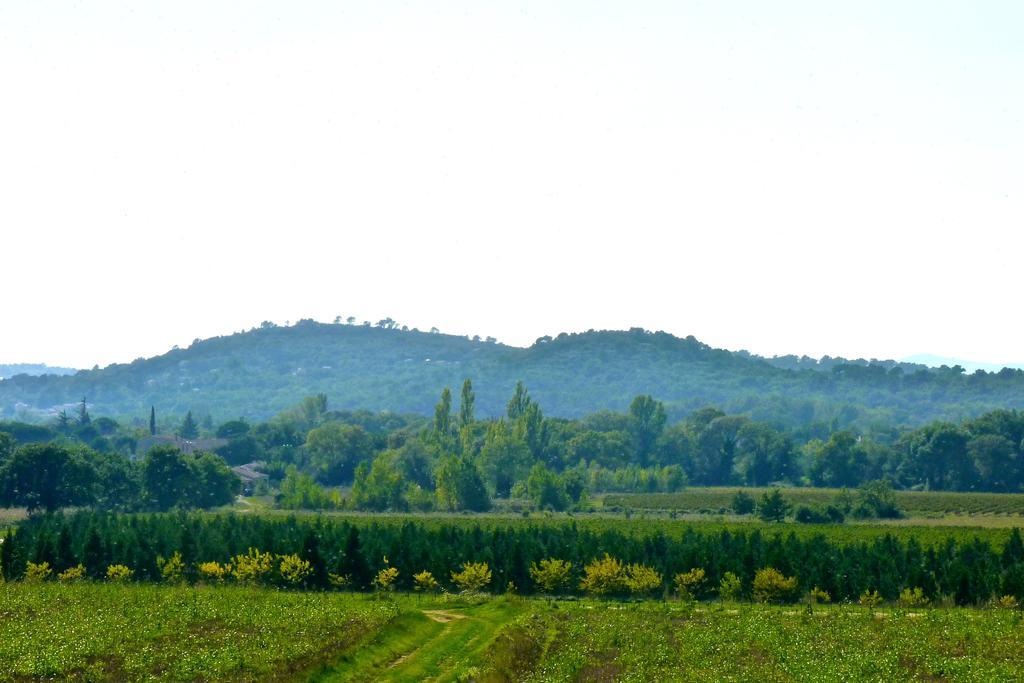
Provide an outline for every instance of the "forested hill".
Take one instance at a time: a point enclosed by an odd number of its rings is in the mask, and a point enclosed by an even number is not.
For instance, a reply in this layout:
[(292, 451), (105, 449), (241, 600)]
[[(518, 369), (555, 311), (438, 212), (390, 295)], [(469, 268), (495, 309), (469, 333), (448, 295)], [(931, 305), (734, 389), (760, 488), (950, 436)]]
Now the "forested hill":
[(0, 380), (20, 374), (35, 375), (43, 375), (47, 374), (58, 375), (70, 375), (76, 373), (76, 369), (61, 367), (52, 367), (45, 364), (39, 364), (19, 363), (17, 364), (0, 364)]
[(640, 330), (591, 332), (541, 339), (526, 349), (448, 335), (379, 327), (302, 322), (290, 327), (265, 326), (247, 332), (200, 341), (157, 357), (64, 376), (18, 376), (0, 382), (0, 417), (44, 417), (37, 410), (51, 410), (86, 398), (95, 414), (147, 417), (151, 404), (163, 415), (192, 412), (222, 420), (232, 417), (267, 418), (312, 393), (326, 393), (332, 408), (431, 414), (442, 386), (457, 388), (465, 377), (472, 378), (477, 394), (477, 411), (482, 415), (501, 414), (516, 381), (521, 379), (549, 416), (574, 417), (604, 409), (624, 410), (636, 394), (650, 394), (665, 402), (673, 418), (708, 404), (790, 426), (825, 420), (835, 425), (918, 424), (937, 418), (960, 418), (998, 407), (1024, 407), (1024, 370), (965, 375), (958, 369), (906, 369), (895, 364), (833, 363), (829, 369), (788, 369), (749, 354), (714, 349), (694, 339)]

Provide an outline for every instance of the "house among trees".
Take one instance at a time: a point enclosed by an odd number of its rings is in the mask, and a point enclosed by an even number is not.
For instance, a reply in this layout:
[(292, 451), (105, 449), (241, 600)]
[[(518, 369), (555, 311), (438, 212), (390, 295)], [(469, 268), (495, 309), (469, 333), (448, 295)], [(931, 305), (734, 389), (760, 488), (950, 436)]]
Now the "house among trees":
[(220, 438), (207, 438), (185, 439), (177, 435), (168, 435), (151, 435), (139, 440), (136, 450), (137, 455), (143, 455), (155, 446), (173, 446), (187, 454), (193, 454), (198, 451), (211, 452), (228, 444), (228, 440)]
[(242, 482), (242, 495), (248, 496), (253, 494), (257, 483), (261, 480), (269, 480), (268, 475), (255, 469), (266, 463), (258, 462), (252, 462), (239, 466), (230, 468)]

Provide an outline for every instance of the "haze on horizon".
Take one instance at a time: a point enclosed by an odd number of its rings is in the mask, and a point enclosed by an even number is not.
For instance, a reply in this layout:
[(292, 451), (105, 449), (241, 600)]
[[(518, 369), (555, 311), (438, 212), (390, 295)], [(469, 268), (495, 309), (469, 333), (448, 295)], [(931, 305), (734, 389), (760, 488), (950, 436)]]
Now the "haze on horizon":
[(1024, 234), (1024, 46), (1019, 39), (1024, 5), (1012, 2), (727, 3), (465, 2), (288, 3), (180, 2), (158, 6), (121, 2), (65, 3), (13, 0), (0, 7), (0, 187), (0, 288), (4, 302), (0, 360), (86, 367), (126, 361), (273, 320), (391, 317), (412, 327), (486, 336), (519, 346), (562, 331), (646, 327), (754, 353), (899, 359), (919, 353), (1007, 364), (1024, 361), (1018, 307)]

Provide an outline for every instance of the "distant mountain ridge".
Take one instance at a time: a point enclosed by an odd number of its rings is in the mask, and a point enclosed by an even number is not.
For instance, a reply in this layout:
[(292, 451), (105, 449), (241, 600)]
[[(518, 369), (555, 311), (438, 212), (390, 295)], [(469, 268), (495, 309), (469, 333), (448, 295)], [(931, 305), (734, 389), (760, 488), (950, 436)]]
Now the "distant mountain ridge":
[(993, 408), (1024, 408), (1024, 371), (1012, 370), (972, 375), (893, 361), (871, 362), (786, 356), (769, 359), (710, 347), (694, 338), (641, 330), (601, 331), (542, 337), (527, 349), (443, 334), (378, 327), (318, 323), (307, 319), (287, 328), (268, 324), (249, 331), (203, 340), (155, 357), (64, 376), (21, 376), (0, 381), (0, 417), (44, 419), (56, 409), (86, 397), (94, 414), (147, 418), (151, 404), (162, 414), (183, 415), (187, 410), (221, 419), (241, 416), (261, 420), (297, 403), (304, 395), (326, 393), (332, 408), (431, 414), (443, 386), (456, 391), (464, 378), (473, 379), (480, 415), (501, 415), (516, 381), (522, 379), (547, 416), (574, 417), (605, 409), (624, 410), (636, 394), (650, 394), (665, 402), (673, 418), (709, 404), (789, 426), (823, 421), (838, 424), (917, 424), (934, 419), (959, 419)]
[(0, 380), (22, 374), (35, 376), (48, 374), (61, 376), (74, 374), (79, 371), (77, 369), (62, 367), (52, 367), (45, 364), (17, 363), (19, 364), (0, 364)]
[(1024, 369), (1024, 363), (997, 364), (946, 357), (929, 354), (916, 354), (902, 360), (908, 363), (917, 364), (932, 368), (944, 366), (953, 367), (958, 365), (964, 368), (966, 372), (973, 372), (980, 370), (987, 372), (998, 372), (1004, 368), (1019, 369)]

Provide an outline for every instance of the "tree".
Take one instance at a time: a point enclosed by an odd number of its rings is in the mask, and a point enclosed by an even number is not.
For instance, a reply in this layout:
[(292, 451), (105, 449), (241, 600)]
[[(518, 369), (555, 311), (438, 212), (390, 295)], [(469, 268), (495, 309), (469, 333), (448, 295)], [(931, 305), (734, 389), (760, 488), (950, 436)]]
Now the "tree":
[(569, 583), (572, 564), (564, 560), (553, 558), (541, 560), (539, 564), (535, 563), (531, 564), (529, 571), (530, 576), (536, 586), (547, 593), (552, 594), (564, 588)]
[(752, 591), (755, 601), (765, 603), (786, 601), (792, 598), (795, 594), (797, 586), (797, 577), (786, 577), (776, 569), (768, 567), (758, 570), (755, 574), (752, 586)]
[(877, 480), (863, 483), (858, 489), (858, 497), (859, 501), (857, 510), (863, 510), (868, 512), (870, 516), (881, 518), (900, 518), (902, 514), (896, 501), (896, 497), (891, 485), (887, 480)]
[(514, 393), (507, 406), (507, 415), (510, 420), (515, 421), (526, 412), (526, 410), (532, 402), (526, 389), (522, 381), (517, 381), (515, 388)]
[(601, 596), (620, 593), (625, 589), (627, 576), (626, 567), (617, 559), (606, 553), (603, 558), (593, 560), (584, 567), (584, 575), (580, 583), (580, 589), (593, 596)]
[(453, 581), (462, 591), (469, 592), (478, 592), (484, 589), (491, 583), (492, 577), (492, 573), (487, 563), (485, 562), (476, 563), (472, 562), (463, 563), (461, 572), (452, 572), (451, 577)]
[(450, 438), (452, 432), (451, 417), (451, 405), (452, 401), (450, 388), (445, 387), (442, 392), (440, 401), (435, 407), (434, 421), (433, 424), (434, 433), (441, 443), (446, 443)]
[(459, 421), (460, 427), (466, 427), (474, 422), (474, 414), (475, 394), (473, 390), (471, 380), (466, 378), (462, 386), (460, 400), (460, 414)]
[(309, 457), (310, 468), (315, 472), (318, 480), (326, 484), (343, 484), (352, 481), (357, 465), (372, 459), (374, 450), (372, 438), (362, 427), (334, 422), (329, 422), (312, 430), (307, 435), (305, 444)]
[(149, 432), (151, 436), (156, 435), (156, 428), (155, 406), (151, 406), (151, 410), (149, 420)]
[(765, 486), (772, 482), (792, 477), (794, 468), (793, 461), (793, 446), (791, 440), (767, 424), (756, 422), (750, 422), (743, 425), (738, 434), (738, 446), (735, 467), (740, 478), (747, 484), (753, 486)]
[(762, 497), (757, 510), (758, 514), (764, 521), (773, 522), (780, 522), (784, 521), (791, 507), (791, 506), (782, 495), (780, 490), (776, 488), (769, 493), (765, 493)]
[(53, 442), (41, 444), (30, 444), (17, 449), (0, 466), (0, 506), (24, 506), (31, 512), (41, 509), (52, 512), (62, 507), (90, 504), (93, 499), (92, 489), (96, 476), (95, 470), (80, 451), (72, 450), (65, 446)]
[(569, 499), (563, 483), (558, 475), (545, 467), (542, 463), (537, 463), (531, 468), (527, 483), (527, 490), (530, 497), (539, 509), (552, 509), (558, 511), (564, 510), (568, 507)]
[(0, 467), (2, 467), (4, 462), (13, 454), (16, 448), (17, 442), (9, 433), (0, 431)]
[(743, 515), (752, 514), (755, 510), (756, 504), (753, 496), (742, 490), (736, 493), (732, 500), (731, 506), (734, 512), (739, 515)]
[(87, 426), (91, 421), (87, 406), (86, 398), (84, 396), (80, 401), (76, 420), (79, 426)]
[(378, 511), (389, 509), (399, 511), (406, 510), (408, 506), (404, 494), (407, 484), (395, 464), (395, 451), (385, 451), (375, 458), (369, 468), (364, 461), (357, 468), (352, 491), (352, 501), (357, 508)]
[(666, 415), (663, 404), (647, 395), (635, 397), (629, 408), (630, 424), (630, 429), (633, 439), (637, 461), (642, 467), (647, 466), (650, 455), (665, 426), (666, 420)]
[(439, 507), (451, 511), (461, 510), (482, 511), (490, 510), (491, 502), (482, 478), (475, 464), (469, 458), (462, 456), (448, 455), (441, 458), (436, 471), (436, 493)]
[(183, 439), (188, 440), (196, 439), (199, 435), (198, 426), (194, 419), (191, 411), (188, 411), (178, 431), (178, 435)]
[(490, 423), (480, 455), (479, 461), (482, 471), (497, 497), (508, 498), (514, 483), (526, 477), (532, 461), (530, 451), (523, 441), (515, 437), (504, 420)]
[(165, 511), (188, 500), (192, 474), (183, 454), (178, 448), (166, 445), (151, 448), (142, 461), (142, 480), (143, 498), (146, 506), (161, 511)]
[(219, 456), (206, 452), (200, 452), (187, 462), (190, 473), (190, 486), (186, 503), (191, 507), (206, 509), (232, 503), (241, 489), (241, 481)]
[(232, 440), (241, 438), (247, 435), (250, 430), (250, 425), (243, 419), (228, 421), (220, 425), (214, 434), (219, 438)]

